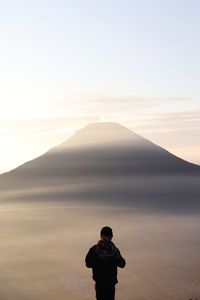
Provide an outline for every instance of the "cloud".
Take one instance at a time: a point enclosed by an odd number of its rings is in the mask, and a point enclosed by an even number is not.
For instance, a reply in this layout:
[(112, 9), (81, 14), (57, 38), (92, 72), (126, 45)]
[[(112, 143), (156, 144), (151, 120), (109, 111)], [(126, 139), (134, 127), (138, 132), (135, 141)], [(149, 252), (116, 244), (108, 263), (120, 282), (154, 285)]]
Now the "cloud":
[(0, 124), (0, 130), (1, 136), (4, 135), (6, 136), (11, 135), (42, 135), (57, 134), (60, 132), (70, 132), (75, 130), (73, 129), (77, 127), (77, 124), (82, 123), (93, 122), (97, 121), (96, 117), (92, 116), (73, 116), (75, 117), (65, 116), (67, 117), (46, 118), (42, 119), (42, 118), (30, 120), (22, 120), (20, 121), (18, 120), (10, 122), (8, 121), (1, 121)]
[(200, 130), (200, 108), (199, 110), (187, 111), (182, 111), (170, 113), (160, 113), (159, 115), (155, 115), (145, 120), (144, 118), (143, 123), (140, 127), (141, 130), (161, 132), (161, 131), (165, 132), (166, 131), (173, 131), (194, 130)]
[(154, 99), (149, 99), (134, 97), (122, 97), (102, 96), (93, 96), (88, 97), (78, 98), (73, 99), (72, 97), (70, 105), (73, 111), (78, 111), (79, 113), (86, 114), (90, 114), (99, 115), (99, 113), (103, 113), (109, 116), (110, 115), (115, 115), (121, 113), (126, 113), (130, 112), (130, 108), (134, 113), (134, 110), (138, 110), (145, 109), (145, 110), (153, 108), (159, 105), (159, 101)]
[[(66, 99), (62, 100), (61, 102), (57, 103), (57, 107), (60, 107), (60, 113), (57, 112), (54, 116), (48, 116), (26, 120), (0, 121), (0, 130), (1, 134), (43, 134), (52, 132), (56, 133), (58, 129), (62, 130), (71, 128), (76, 129), (88, 123), (101, 121), (102, 119), (106, 121), (112, 121), (130, 123), (131, 120), (142, 127), (155, 122), (160, 124), (164, 122), (169, 124), (178, 125), (178, 121), (191, 122), (198, 122), (200, 118), (200, 105), (198, 109), (192, 109), (192, 104), (190, 110), (184, 108), (187, 102), (187, 106), (194, 101), (189, 98), (180, 97), (164, 98), (158, 98), (126, 97), (116, 97), (103, 95), (91, 94), (80, 95), (66, 95)], [(183, 104), (183, 109), (179, 106)]]

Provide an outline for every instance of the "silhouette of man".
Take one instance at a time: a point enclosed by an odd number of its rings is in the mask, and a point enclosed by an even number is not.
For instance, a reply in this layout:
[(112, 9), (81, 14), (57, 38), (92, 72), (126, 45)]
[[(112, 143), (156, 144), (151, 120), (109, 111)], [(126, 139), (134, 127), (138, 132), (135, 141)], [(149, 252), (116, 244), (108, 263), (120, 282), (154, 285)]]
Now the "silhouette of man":
[(101, 239), (97, 244), (90, 248), (86, 256), (85, 261), (87, 267), (92, 269), (93, 276), (92, 277), (95, 282), (96, 298), (98, 300), (115, 300), (115, 286), (118, 281), (117, 276), (117, 267), (124, 268), (126, 263), (124, 258), (121, 255), (119, 250), (112, 241), (113, 233), (111, 228), (106, 226), (102, 228), (100, 233)]

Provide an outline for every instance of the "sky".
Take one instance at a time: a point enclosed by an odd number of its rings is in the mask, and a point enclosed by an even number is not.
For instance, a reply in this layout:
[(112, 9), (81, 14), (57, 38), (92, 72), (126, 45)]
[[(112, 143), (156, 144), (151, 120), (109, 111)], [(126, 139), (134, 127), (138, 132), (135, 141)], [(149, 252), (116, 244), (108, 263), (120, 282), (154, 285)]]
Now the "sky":
[(200, 164), (200, 87), (199, 83), (200, 73), (200, 20), (199, 16), (200, 4), (198, 0), (159, 0), (121, 1), (69, 0), (0, 1), (0, 135), (0, 173), (8, 171), (27, 161), (42, 154), (52, 147), (66, 140), (77, 130), (91, 122), (114, 121), (125, 126), (180, 157), (193, 163)]

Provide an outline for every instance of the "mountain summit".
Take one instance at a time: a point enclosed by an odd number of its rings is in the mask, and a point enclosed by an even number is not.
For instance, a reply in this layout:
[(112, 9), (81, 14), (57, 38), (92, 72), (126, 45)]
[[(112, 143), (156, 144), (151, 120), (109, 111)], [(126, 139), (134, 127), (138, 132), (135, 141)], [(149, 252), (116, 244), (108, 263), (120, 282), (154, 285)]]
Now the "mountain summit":
[(85, 147), (87, 148), (95, 146), (99, 146), (102, 144), (108, 144), (115, 143), (115, 145), (118, 141), (120, 143), (128, 141), (135, 141), (145, 139), (140, 136), (127, 128), (117, 123), (109, 122), (104, 122), (100, 123), (92, 123), (77, 131), (73, 136), (58, 147), (56, 147), (57, 149), (61, 147)]

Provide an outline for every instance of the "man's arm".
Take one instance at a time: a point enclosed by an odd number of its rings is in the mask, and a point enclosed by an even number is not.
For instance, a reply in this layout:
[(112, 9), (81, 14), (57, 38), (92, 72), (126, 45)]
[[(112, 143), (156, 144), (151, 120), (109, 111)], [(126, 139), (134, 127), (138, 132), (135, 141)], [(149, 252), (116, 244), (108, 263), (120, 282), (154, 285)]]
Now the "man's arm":
[(93, 249), (91, 247), (87, 254), (85, 260), (86, 267), (91, 268), (93, 268), (97, 260), (97, 258), (95, 254)]
[(117, 261), (117, 266), (121, 268), (124, 268), (126, 264), (126, 262), (124, 258), (122, 257), (120, 252), (118, 248), (117, 255), (117, 259), (116, 257)]

